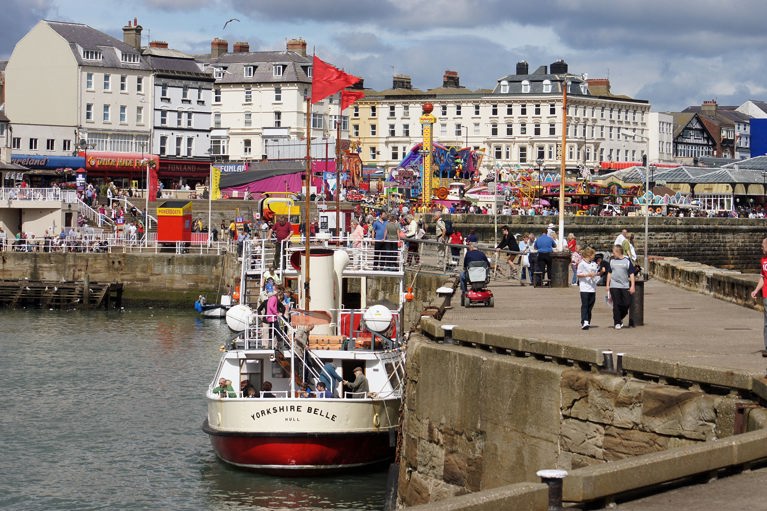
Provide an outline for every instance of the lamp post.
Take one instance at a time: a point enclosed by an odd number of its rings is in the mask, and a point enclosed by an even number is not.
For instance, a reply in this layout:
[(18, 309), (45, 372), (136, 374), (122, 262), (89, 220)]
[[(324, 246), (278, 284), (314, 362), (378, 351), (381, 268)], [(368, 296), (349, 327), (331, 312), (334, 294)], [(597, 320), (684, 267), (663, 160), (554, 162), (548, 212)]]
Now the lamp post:
[(566, 244), (564, 242), (564, 214), (566, 166), (567, 130), (567, 94), (570, 83), (566, 75), (562, 83), (562, 148), (560, 156), (560, 175), (559, 198), (559, 218), (558, 241), (558, 251), (563, 252)]
[(538, 186), (536, 189), (536, 198), (540, 192), (541, 194), (540, 186), (541, 188), (541, 175), (543, 167), (544, 161), (542, 158), (538, 158), (537, 160), (536, 158), (536, 164), (538, 168)]

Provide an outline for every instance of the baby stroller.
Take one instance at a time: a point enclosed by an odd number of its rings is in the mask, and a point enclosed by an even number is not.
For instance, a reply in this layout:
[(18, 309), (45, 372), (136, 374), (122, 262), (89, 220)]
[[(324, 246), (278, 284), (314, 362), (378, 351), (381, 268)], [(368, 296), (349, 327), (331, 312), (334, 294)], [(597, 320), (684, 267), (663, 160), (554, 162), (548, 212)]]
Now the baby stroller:
[(490, 280), (490, 265), (483, 261), (472, 261), (467, 265), (465, 278), (467, 291), (461, 294), (461, 305), (465, 307), (478, 304), (482, 304), (489, 307), (494, 307), (494, 299), (492, 291), (487, 288)]

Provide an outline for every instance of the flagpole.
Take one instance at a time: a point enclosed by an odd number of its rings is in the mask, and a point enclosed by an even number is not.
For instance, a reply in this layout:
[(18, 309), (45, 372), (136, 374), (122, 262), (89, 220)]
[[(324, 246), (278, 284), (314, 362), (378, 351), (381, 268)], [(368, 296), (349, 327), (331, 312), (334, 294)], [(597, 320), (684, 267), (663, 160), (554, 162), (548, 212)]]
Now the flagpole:
[(339, 114), (337, 120), (337, 128), (335, 152), (336, 164), (336, 192), (335, 196), (336, 202), (336, 226), (337, 236), (341, 239), (340, 212), (340, 197), (341, 175), (340, 168), (342, 164), (341, 157), (341, 149), (340, 144), (341, 132), (343, 97), (343, 91), (340, 96), (339, 107)]
[(310, 311), (310, 230), (311, 186), (311, 179), (312, 175), (311, 168), (311, 136), (312, 108), (311, 95), (306, 98), (307, 113), (306, 116), (306, 173), (305, 196), (304, 230), (305, 240), (305, 259), (304, 263), (305, 269), (304, 294), (304, 310)]
[(207, 227), (208, 231), (207, 242), (207, 247), (210, 248), (211, 246), (212, 224), (211, 226), (212, 214), (212, 194), (213, 172), (213, 167), (211, 164), (209, 167), (209, 174), (208, 197), (208, 218)]

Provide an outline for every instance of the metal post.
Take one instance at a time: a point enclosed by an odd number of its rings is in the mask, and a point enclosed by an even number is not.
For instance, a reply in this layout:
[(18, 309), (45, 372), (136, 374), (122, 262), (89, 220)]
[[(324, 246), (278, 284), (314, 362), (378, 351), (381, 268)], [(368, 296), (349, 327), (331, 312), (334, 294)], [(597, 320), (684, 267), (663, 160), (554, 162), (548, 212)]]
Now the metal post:
[(341, 137), (341, 131), (342, 113), (343, 111), (339, 105), (339, 112), (336, 129), (337, 128), (335, 153), (336, 163), (336, 191), (335, 195), (336, 203), (336, 234), (339, 238), (341, 237), (340, 216), (340, 210), (341, 172), (340, 168), (342, 164), (340, 141)]
[(564, 242), (564, 212), (566, 168), (566, 158), (567, 128), (567, 92), (568, 84), (567, 75), (565, 75), (562, 85), (563, 98), (562, 113), (562, 146), (561, 153), (559, 203), (559, 224), (557, 250), (563, 252), (566, 245)]
[(146, 161), (146, 184), (145, 207), (145, 222), (144, 227), (145, 243), (145, 247), (148, 246), (149, 222), (148, 224), (149, 214), (149, 198), (150, 186), (149, 182), (150, 178), (150, 161), (148, 158)]
[(310, 289), (310, 216), (311, 200), (310, 196), (311, 188), (311, 179), (312, 175), (311, 168), (311, 125), (312, 109), (311, 96), (307, 96), (306, 101), (307, 110), (306, 129), (306, 173), (305, 196), (304, 231), (305, 238), (304, 285), (304, 307), (306, 311), (310, 310), (310, 297), (309, 293)]
[(549, 494), (548, 507), (548, 511), (562, 511), (563, 487), (563, 479), (569, 474), (564, 470), (539, 470), (536, 474), (541, 480), (545, 484), (548, 486)]
[(495, 175), (495, 179), (494, 186), (495, 184), (494, 199), (494, 210), (493, 214), (494, 222), (494, 243), (497, 247), (498, 243), (498, 191), (499, 169), (499, 165), (497, 161), (494, 163)]

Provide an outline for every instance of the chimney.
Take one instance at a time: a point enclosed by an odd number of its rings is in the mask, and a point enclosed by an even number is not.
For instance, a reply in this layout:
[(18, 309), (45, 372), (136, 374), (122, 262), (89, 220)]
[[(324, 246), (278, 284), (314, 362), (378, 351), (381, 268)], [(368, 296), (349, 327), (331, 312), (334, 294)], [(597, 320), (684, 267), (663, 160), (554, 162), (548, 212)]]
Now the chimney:
[(233, 45), (233, 53), (247, 53), (250, 51), (248, 42), (235, 42)]
[(214, 38), (211, 42), (211, 57), (216, 58), (227, 53), (228, 51), (228, 41), (218, 38)]
[(595, 95), (610, 95), (610, 80), (607, 78), (590, 78), (586, 80), (588, 85), (589, 90)]
[(549, 66), (550, 74), (568, 74), (568, 64), (564, 60), (560, 59)]
[(393, 84), (392, 89), (403, 89), (412, 90), (412, 84), (411, 77), (407, 75), (397, 74), (393, 76)]
[(135, 17), (132, 24), (130, 20), (129, 20), (128, 24), (123, 27), (123, 39), (124, 43), (138, 50), (142, 49), (141, 48), (141, 34), (143, 29), (138, 23)]
[(529, 73), (529, 66), (527, 61), (521, 61), (516, 64), (516, 75), (528, 75)]
[(705, 100), (702, 105), (701, 111), (704, 112), (708, 112), (715, 113), (717, 110), (718, 105), (716, 100)]
[(450, 70), (446, 70), (443, 75), (443, 81), (442, 86), (445, 88), (460, 88), (459, 80), (459, 76), (458, 72)]
[(302, 56), (307, 56), (307, 45), (306, 41), (300, 38), (295, 38), (287, 41), (286, 50), (289, 52), (293, 52), (297, 53)]
[(165, 41), (151, 41), (148, 45), (152, 48), (160, 48), (167, 49), (169, 44)]

